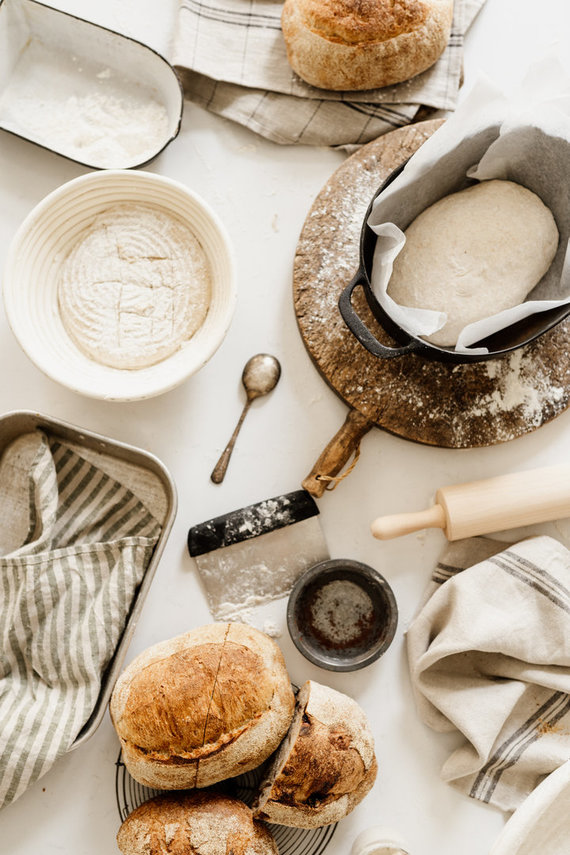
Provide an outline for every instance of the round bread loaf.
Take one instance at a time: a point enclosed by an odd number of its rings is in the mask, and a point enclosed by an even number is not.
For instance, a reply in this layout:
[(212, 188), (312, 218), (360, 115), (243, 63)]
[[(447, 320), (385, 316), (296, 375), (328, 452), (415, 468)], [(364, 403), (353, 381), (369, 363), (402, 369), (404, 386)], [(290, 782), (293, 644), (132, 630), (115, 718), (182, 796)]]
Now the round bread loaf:
[(111, 718), (121, 742), (124, 762), (132, 777), (144, 785), (161, 789), (181, 789), (207, 786), (257, 767), (276, 749), (289, 727), (294, 707), (294, 696), (281, 651), (269, 637), (254, 628), (238, 623), (220, 623), (204, 626), (153, 646), (134, 659), (117, 681), (110, 703)]
[(445, 326), (425, 339), (435, 344), (446, 346), (454, 345), (464, 326), (520, 304), (548, 270), (556, 253), (559, 237), (554, 217), (538, 196), (523, 186), (511, 181), (492, 179), (444, 197), (421, 213), (405, 231), (406, 242), (395, 262), (386, 293), (402, 306), (435, 310), (448, 314)]
[(285, 0), (282, 15), (282, 29), (290, 65), (299, 76), (313, 86), (333, 90), (363, 90), (387, 86), (412, 78), (435, 63), (445, 48), (449, 39), (453, 12), (453, 0), (401, 0), (395, 4), (392, 0)]
[(262, 824), (253, 820), (251, 810), (239, 800), (212, 792), (171, 793), (153, 798), (136, 808), (123, 823), (117, 835), (117, 842), (122, 855), (226, 855), (277, 855), (278, 850), (271, 834)]
[(261, 786), (253, 807), (254, 817), (274, 823), (305, 828), (313, 828), (336, 822), (345, 817), (360, 802), (373, 786), (377, 771), (373, 739), (365, 713), (353, 699), (335, 690), (308, 680), (300, 690), (290, 730), (279, 749)]

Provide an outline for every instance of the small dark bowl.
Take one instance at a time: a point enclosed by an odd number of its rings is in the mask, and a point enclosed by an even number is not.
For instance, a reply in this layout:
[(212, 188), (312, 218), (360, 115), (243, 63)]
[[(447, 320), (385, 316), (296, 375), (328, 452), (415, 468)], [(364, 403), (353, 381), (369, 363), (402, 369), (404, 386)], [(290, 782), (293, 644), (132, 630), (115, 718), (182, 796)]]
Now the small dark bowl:
[[(333, 671), (351, 671), (363, 668), (375, 661), (386, 651), (394, 638), (398, 619), (398, 610), (393, 592), (385, 578), (368, 565), (348, 559), (332, 559), (318, 563), (305, 572), (297, 581), (290, 593), (287, 610), (287, 622), (290, 635), (296, 647), (308, 660), (322, 668)], [(317, 626), (314, 621), (319, 604), (319, 595), (328, 584), (336, 581), (351, 583), (359, 589), (353, 592), (366, 607), (365, 613), (358, 609), (359, 603), (347, 596), (347, 586), (341, 591), (343, 598), (342, 602), (334, 602), (334, 595), (329, 591), (334, 607), (329, 599), (327, 611), (321, 593), (321, 623)]]
[[(425, 358), (452, 363), (471, 363), (501, 357), (531, 342), (558, 324), (570, 314), (570, 304), (565, 305), (532, 315), (511, 325), (476, 343), (471, 346), (488, 348), (487, 354), (475, 354), (456, 352), (453, 346), (438, 346), (405, 331), (383, 309), (373, 292), (370, 279), (377, 236), (367, 223), (377, 196), (402, 172), (405, 164), (401, 164), (383, 183), (370, 202), (362, 226), (360, 240), (360, 262), (356, 274), (343, 291), (339, 300), (339, 310), (346, 324), (361, 344), (371, 353), (380, 358), (391, 358), (413, 353)], [(382, 327), (400, 346), (394, 347), (381, 343), (357, 313), (352, 303), (352, 294), (357, 287), (362, 287), (369, 307), (374, 317)]]

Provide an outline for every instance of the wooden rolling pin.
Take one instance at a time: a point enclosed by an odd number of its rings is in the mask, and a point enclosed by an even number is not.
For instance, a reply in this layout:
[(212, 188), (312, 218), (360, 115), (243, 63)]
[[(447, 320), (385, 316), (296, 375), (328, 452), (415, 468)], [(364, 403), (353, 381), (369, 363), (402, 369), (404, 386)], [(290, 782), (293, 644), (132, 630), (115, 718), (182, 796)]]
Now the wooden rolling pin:
[(422, 511), (379, 517), (371, 525), (372, 534), (379, 539), (390, 539), (427, 528), (441, 528), (450, 541), (563, 518), (570, 516), (570, 465), (560, 465), (498, 476), (479, 481), (442, 487), (436, 493), (434, 506)]

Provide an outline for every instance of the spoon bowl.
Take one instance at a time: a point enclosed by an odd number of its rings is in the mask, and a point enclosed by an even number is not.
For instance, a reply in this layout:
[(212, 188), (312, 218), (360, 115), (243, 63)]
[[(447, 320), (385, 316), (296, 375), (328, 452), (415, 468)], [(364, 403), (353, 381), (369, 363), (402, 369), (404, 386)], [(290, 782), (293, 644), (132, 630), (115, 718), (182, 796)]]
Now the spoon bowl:
[(248, 397), (251, 400), (264, 396), (274, 389), (281, 375), (281, 366), (277, 358), (269, 354), (261, 353), (253, 356), (248, 360), (244, 367), (242, 375), (242, 382)]

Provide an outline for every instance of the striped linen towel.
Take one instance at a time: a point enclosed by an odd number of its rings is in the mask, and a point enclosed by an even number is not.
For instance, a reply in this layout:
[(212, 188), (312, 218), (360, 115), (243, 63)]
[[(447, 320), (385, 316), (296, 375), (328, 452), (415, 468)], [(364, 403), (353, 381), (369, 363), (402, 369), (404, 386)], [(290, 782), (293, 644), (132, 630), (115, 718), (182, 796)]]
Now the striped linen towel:
[(509, 546), (491, 539), (475, 538), (451, 545), (434, 571), (427, 598), (406, 634), (410, 671), (418, 710), (424, 722), (438, 732), (456, 732), (461, 742), (443, 766), (442, 777), (469, 796), (508, 811), (514, 810), (544, 777), (570, 758), (570, 551), (559, 541), (543, 534)]
[(365, 143), (388, 131), (413, 121), (421, 107), (448, 110), (454, 109), (461, 80), (464, 35), (486, 0), (455, 0), (454, 20), (448, 46), (436, 64), (411, 80), (385, 88), (360, 92), (336, 92), (315, 88), (301, 80), (292, 70), (288, 62), (280, 24), (282, 3), (264, 0), (181, 0), (172, 60), (183, 82), (186, 97), (212, 112), (242, 124), (273, 141), (284, 144), (299, 143), (313, 145), (353, 145)]
[(23, 546), (0, 558), (0, 636), (1, 640), (0, 685), (0, 807), (14, 801), (30, 784), (39, 779), (70, 746), (93, 710), (99, 692), (102, 673), (111, 658), (123, 630), (133, 595), (141, 580), (160, 533), (160, 525), (131, 492), (67, 446), (38, 432), (29, 436), (38, 446), (29, 474), (29, 531)]

